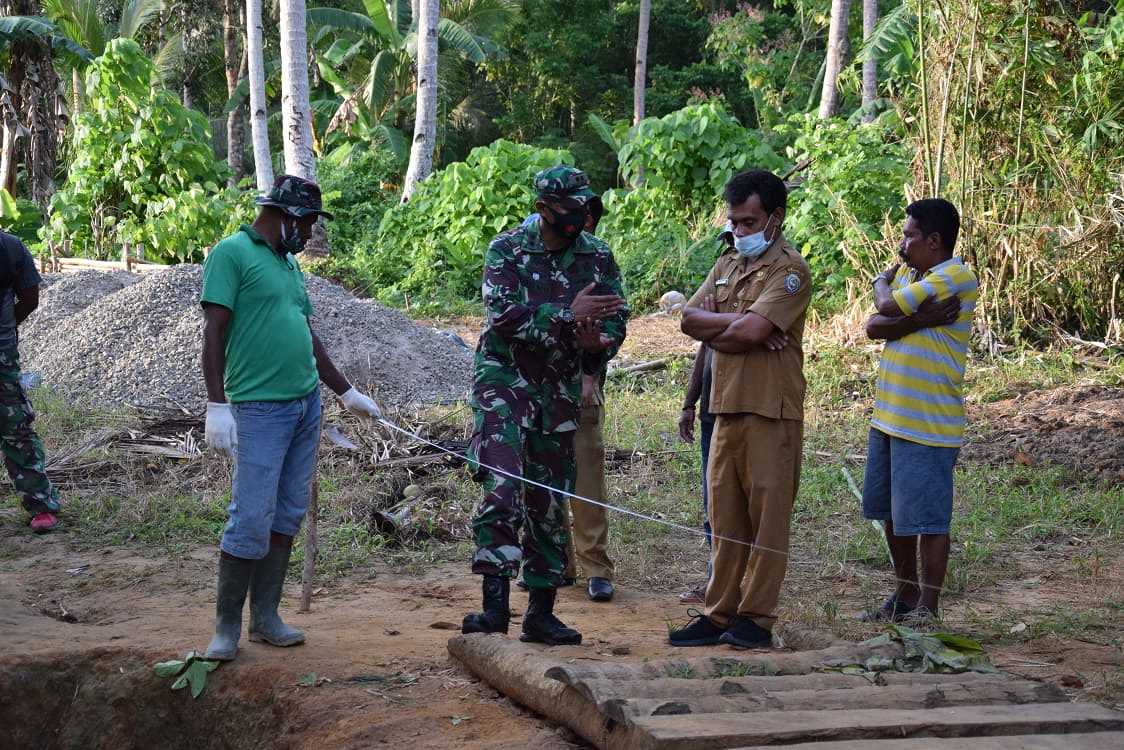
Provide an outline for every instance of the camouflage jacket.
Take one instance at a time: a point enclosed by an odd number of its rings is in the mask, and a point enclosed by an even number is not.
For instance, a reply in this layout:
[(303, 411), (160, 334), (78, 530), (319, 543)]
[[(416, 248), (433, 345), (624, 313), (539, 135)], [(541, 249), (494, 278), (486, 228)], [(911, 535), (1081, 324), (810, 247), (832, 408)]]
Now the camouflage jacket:
[(526, 428), (550, 432), (577, 430), (581, 398), (581, 371), (597, 374), (615, 354), (625, 335), (628, 308), (602, 323), (602, 333), (613, 340), (613, 346), (592, 355), (577, 349), (574, 326), (560, 317), (580, 290), (595, 281), (594, 293), (624, 296), (620, 272), (611, 252), (603, 242), (584, 231), (566, 250), (553, 254), (544, 247), (537, 223), (505, 232), (493, 240), (486, 253), (482, 291), (487, 322), (476, 349), (474, 384), (470, 404), (477, 410), (496, 413)]

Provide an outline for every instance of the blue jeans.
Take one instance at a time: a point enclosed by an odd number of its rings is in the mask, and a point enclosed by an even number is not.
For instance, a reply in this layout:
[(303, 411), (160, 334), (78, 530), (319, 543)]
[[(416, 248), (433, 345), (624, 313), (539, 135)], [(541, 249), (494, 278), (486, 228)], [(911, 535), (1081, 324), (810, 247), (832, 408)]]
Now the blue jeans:
[(297, 534), (309, 505), (315, 469), (316, 448), (320, 433), (321, 408), (319, 387), (305, 397), (290, 401), (268, 402), (252, 401), (233, 404), (238, 436), (231, 502), (228, 509), (229, 515), (221, 543), (222, 551), (239, 558), (260, 560), (269, 552), (271, 531), (291, 537)]
[(953, 479), (959, 448), (928, 446), (892, 436), (873, 428), (869, 432), (868, 454), (863, 491), (862, 505), (864, 518), (881, 521), (892, 520), (894, 536), (945, 535), (949, 533), (954, 497)]

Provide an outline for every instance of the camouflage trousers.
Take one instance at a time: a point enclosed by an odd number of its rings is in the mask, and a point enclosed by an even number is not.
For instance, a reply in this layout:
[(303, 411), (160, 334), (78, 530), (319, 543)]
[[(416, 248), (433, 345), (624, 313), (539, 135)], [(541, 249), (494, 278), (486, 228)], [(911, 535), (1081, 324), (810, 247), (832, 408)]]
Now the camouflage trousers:
[(22, 505), (32, 515), (44, 512), (57, 512), (60, 507), (58, 492), (48, 479), (45, 469), (45, 454), (41, 441), (31, 426), (35, 416), (32, 406), (20, 382), (20, 364), (18, 350), (14, 348), (0, 350), (0, 449), (3, 453), (5, 466), (17, 491), (23, 494)]
[[(570, 534), (566, 498), (561, 495), (470, 464), (475, 479), (482, 484), (484, 496), (472, 523), (477, 548), (472, 561), (473, 573), (517, 577), (522, 564), (523, 579), (531, 589), (560, 586), (567, 561), (567, 546)], [(574, 432), (549, 433), (523, 428), (511, 420), (496, 414), (477, 410), (474, 415), (475, 427), (473, 439), (468, 451), (469, 458), (552, 487), (572, 492), (575, 478)]]

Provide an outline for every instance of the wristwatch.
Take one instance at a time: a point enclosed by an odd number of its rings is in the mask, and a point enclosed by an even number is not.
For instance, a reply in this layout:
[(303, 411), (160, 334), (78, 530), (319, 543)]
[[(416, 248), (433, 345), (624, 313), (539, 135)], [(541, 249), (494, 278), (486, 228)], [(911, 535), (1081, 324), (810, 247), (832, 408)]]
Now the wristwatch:
[(574, 315), (570, 307), (563, 307), (559, 314), (559, 317), (561, 321), (567, 324), (571, 324), (574, 323), (575, 319)]

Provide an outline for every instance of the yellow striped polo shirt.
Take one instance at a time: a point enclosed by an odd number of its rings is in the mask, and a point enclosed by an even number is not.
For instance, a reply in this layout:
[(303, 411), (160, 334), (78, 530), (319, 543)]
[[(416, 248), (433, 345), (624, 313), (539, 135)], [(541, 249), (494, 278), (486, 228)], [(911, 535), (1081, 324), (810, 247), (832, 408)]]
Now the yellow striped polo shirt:
[(960, 314), (954, 324), (923, 329), (886, 343), (881, 358), (872, 426), (886, 434), (925, 445), (940, 447), (957, 447), (961, 445), (965, 424), (963, 388), (967, 351), (979, 286), (974, 274), (957, 256), (933, 267), (920, 280), (915, 280), (916, 271), (902, 265), (891, 286), (894, 299), (905, 315), (913, 314), (929, 296), (941, 301), (955, 295), (961, 300)]

